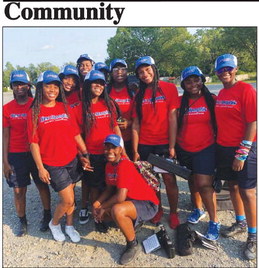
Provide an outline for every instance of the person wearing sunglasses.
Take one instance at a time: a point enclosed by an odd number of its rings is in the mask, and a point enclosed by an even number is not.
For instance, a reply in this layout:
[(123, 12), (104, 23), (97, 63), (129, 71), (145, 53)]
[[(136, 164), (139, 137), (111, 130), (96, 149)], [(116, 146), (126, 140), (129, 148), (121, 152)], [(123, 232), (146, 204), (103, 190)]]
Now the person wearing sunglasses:
[(223, 54), (216, 59), (215, 64), (215, 71), (224, 88), (219, 91), (215, 109), (218, 130), (217, 135), (217, 146), (216, 161), (217, 169), (216, 176), (223, 180), (227, 180), (230, 192), (231, 199), (236, 217), (236, 222), (231, 226), (221, 232), (223, 236), (228, 237), (236, 236), (237, 234), (246, 232), (248, 227), (248, 236), (244, 254), (246, 258), (251, 260), (256, 258), (256, 186), (257, 182), (256, 165), (256, 150), (256, 90), (249, 84), (241, 81), (237, 81), (236, 76), (238, 69), (237, 60), (236, 56), (229, 54)]

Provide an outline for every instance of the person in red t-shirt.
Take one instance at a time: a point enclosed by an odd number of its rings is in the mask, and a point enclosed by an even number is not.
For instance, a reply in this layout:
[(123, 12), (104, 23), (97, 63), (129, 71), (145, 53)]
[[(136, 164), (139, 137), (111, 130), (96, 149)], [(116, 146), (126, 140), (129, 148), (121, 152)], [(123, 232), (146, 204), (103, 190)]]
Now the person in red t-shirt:
[(126, 239), (127, 245), (125, 250), (121, 256), (120, 262), (123, 266), (134, 260), (137, 255), (140, 251), (141, 247), (136, 238), (136, 227), (141, 225), (146, 221), (152, 219), (157, 212), (159, 201), (154, 190), (147, 183), (140, 173), (137, 170), (133, 162), (123, 156), (123, 139), (117, 135), (113, 134), (107, 136), (104, 141), (104, 151), (107, 161), (105, 173), (106, 177), (106, 187), (104, 191), (93, 204), (93, 215), (96, 221), (100, 222), (112, 220), (115, 222), (122, 232)]
[[(82, 126), (82, 133), (84, 137), (88, 153), (87, 157), (88, 159), (88, 165), (85, 170), (83, 179), (90, 189), (90, 198), (93, 203), (96, 200), (105, 187), (105, 161), (103, 143), (106, 136), (113, 133), (116, 134), (121, 135), (121, 133), (116, 120), (117, 115), (114, 102), (109, 96), (105, 87), (106, 83), (105, 77), (103, 73), (97, 70), (93, 70), (85, 77), (85, 81), (83, 87), (82, 109), (80, 123)], [(99, 223), (95, 223), (96, 230), (102, 232), (107, 232), (107, 227), (103, 224)]]
[(94, 64), (94, 70), (96, 70), (100, 71), (104, 74), (106, 82), (107, 81), (109, 80), (109, 68), (105, 63), (101, 62), (98, 62)]
[(210, 220), (206, 238), (210, 240), (217, 240), (219, 237), (220, 224), (217, 217), (216, 195), (212, 185), (215, 171), (215, 145), (216, 123), (214, 108), (215, 104), (215, 99), (204, 84), (205, 78), (200, 69), (196, 66), (189, 66), (182, 71), (181, 76), (181, 86), (184, 90), (183, 96), (180, 97), (180, 102), (177, 139), (176, 149), (177, 157), (181, 165), (185, 166), (192, 170), (192, 176), (188, 181), (192, 199), (195, 208), (186, 220), (193, 224), (197, 224), (206, 215), (203, 209), (203, 202), (208, 212)]
[(256, 212), (256, 196), (257, 174), (256, 134), (256, 90), (250, 85), (241, 81), (236, 81), (237, 65), (237, 58), (231, 54), (223, 54), (216, 59), (215, 64), (215, 70), (216, 74), (225, 87), (219, 91), (215, 109), (218, 129), (217, 140), (217, 171), (216, 176), (223, 180), (227, 180), (234, 209), (236, 216), (236, 221), (233, 225), (222, 232), (223, 237), (232, 237), (241, 232), (245, 232), (248, 226), (248, 237), (244, 253), (247, 259), (256, 259), (256, 235), (257, 231)]
[(51, 71), (44, 71), (39, 78), (36, 87), (36, 93), (35, 98), (32, 104), (32, 108), (28, 115), (28, 132), (30, 148), (37, 167), (40, 179), (47, 184), (51, 184), (52, 188), (58, 193), (60, 200), (55, 210), (53, 217), (49, 223), (49, 227), (55, 240), (60, 241), (65, 241), (65, 236), (63, 233), (59, 221), (66, 214), (66, 221), (65, 232), (73, 242), (80, 242), (80, 236), (73, 226), (74, 196), (74, 189), (75, 183), (81, 179), (81, 173), (79, 169), (79, 163), (77, 157), (78, 150), (82, 153), (87, 153), (86, 148), (79, 129), (76, 124), (71, 108), (66, 105), (64, 92), (62, 88), (60, 79), (56, 73)]
[(80, 100), (80, 91), (79, 78), (78, 71), (76, 67), (72, 65), (66, 65), (61, 71), (59, 74), (59, 77), (63, 85), (63, 87), (66, 99), (71, 108), (73, 108), (77, 106), (79, 104)]
[(48, 223), (51, 219), (50, 202), (50, 194), (48, 185), (43, 183), (38, 176), (37, 170), (30, 151), (27, 133), (27, 115), (30, 107), (33, 100), (31, 90), (31, 84), (28, 76), (26, 72), (22, 70), (16, 70), (11, 73), (10, 82), (10, 86), (13, 91), (14, 98), (15, 99), (4, 105), (3, 110), (3, 165), (5, 178), (9, 186), (13, 188), (15, 205), (17, 214), (20, 220), (19, 223), (17, 236), (24, 236), (27, 232), (26, 205), (26, 197), (27, 185), (31, 184), (30, 174), (31, 175), (38, 189), (44, 209), (44, 214), (40, 229), (42, 231), (46, 231), (48, 228)]
[(122, 59), (114, 59), (110, 64), (111, 80), (107, 87), (110, 97), (113, 98), (120, 108), (121, 116), (118, 120), (118, 124), (120, 128), (124, 142), (125, 149), (131, 161), (133, 157), (132, 152), (132, 141), (131, 143), (132, 135), (132, 114), (134, 97), (134, 93), (129, 87), (127, 76), (127, 63)]
[[(176, 86), (173, 84), (162, 81), (159, 81), (158, 71), (153, 58), (149, 56), (145, 56), (137, 59), (135, 66), (136, 74), (140, 81), (139, 91), (136, 96), (136, 106), (133, 112), (132, 140), (133, 146), (133, 161), (137, 161), (139, 159), (146, 161), (150, 153), (162, 155), (169, 151), (169, 157), (175, 157), (175, 145), (177, 129), (177, 109), (179, 106), (178, 92)], [(175, 229), (180, 223), (177, 212), (178, 200), (178, 188), (175, 175), (173, 174), (164, 173), (162, 176), (165, 184), (170, 210), (170, 216), (169, 220), (171, 228)], [(151, 222), (155, 223), (159, 222), (163, 214), (163, 210), (160, 202), (160, 207), (158, 213)]]

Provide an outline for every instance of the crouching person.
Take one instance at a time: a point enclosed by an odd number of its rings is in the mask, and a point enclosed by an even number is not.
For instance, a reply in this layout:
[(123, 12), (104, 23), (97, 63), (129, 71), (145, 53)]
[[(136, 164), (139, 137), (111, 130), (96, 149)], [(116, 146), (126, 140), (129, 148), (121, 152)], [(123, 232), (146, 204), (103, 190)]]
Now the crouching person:
[(141, 247), (136, 238), (136, 234), (135, 230), (137, 226), (141, 224), (145, 221), (148, 221), (154, 217), (158, 210), (159, 201), (154, 190), (150, 187), (131, 161), (123, 155), (123, 141), (120, 136), (114, 134), (107, 136), (104, 142), (104, 152), (107, 159), (106, 172), (106, 189), (93, 204), (93, 215), (96, 221), (100, 222), (113, 220), (121, 230), (126, 239), (127, 244), (125, 250), (120, 258), (120, 264), (126, 264), (134, 260), (140, 251)]

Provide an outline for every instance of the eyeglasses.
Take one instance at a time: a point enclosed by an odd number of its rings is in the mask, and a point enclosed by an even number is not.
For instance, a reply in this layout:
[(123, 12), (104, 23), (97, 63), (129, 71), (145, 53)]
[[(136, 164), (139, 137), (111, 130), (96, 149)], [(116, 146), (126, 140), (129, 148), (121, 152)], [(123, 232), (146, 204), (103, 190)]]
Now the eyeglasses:
[(224, 72), (230, 72), (235, 68), (231, 67), (224, 67), (215, 72), (218, 74), (220, 74)]
[(113, 68), (112, 71), (115, 72), (120, 72), (118, 71), (126, 72), (127, 70), (127, 68), (125, 67), (115, 67), (117, 68)]

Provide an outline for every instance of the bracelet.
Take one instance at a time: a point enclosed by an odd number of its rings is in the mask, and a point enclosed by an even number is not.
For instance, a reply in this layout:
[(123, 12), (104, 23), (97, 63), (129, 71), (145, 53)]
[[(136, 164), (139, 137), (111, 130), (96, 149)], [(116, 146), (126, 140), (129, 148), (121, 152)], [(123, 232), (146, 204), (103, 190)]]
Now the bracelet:
[(82, 156), (86, 158), (89, 158), (90, 154), (88, 153), (83, 153)]
[(242, 146), (246, 147), (250, 149), (251, 147), (253, 142), (252, 141), (244, 140), (239, 144)]

